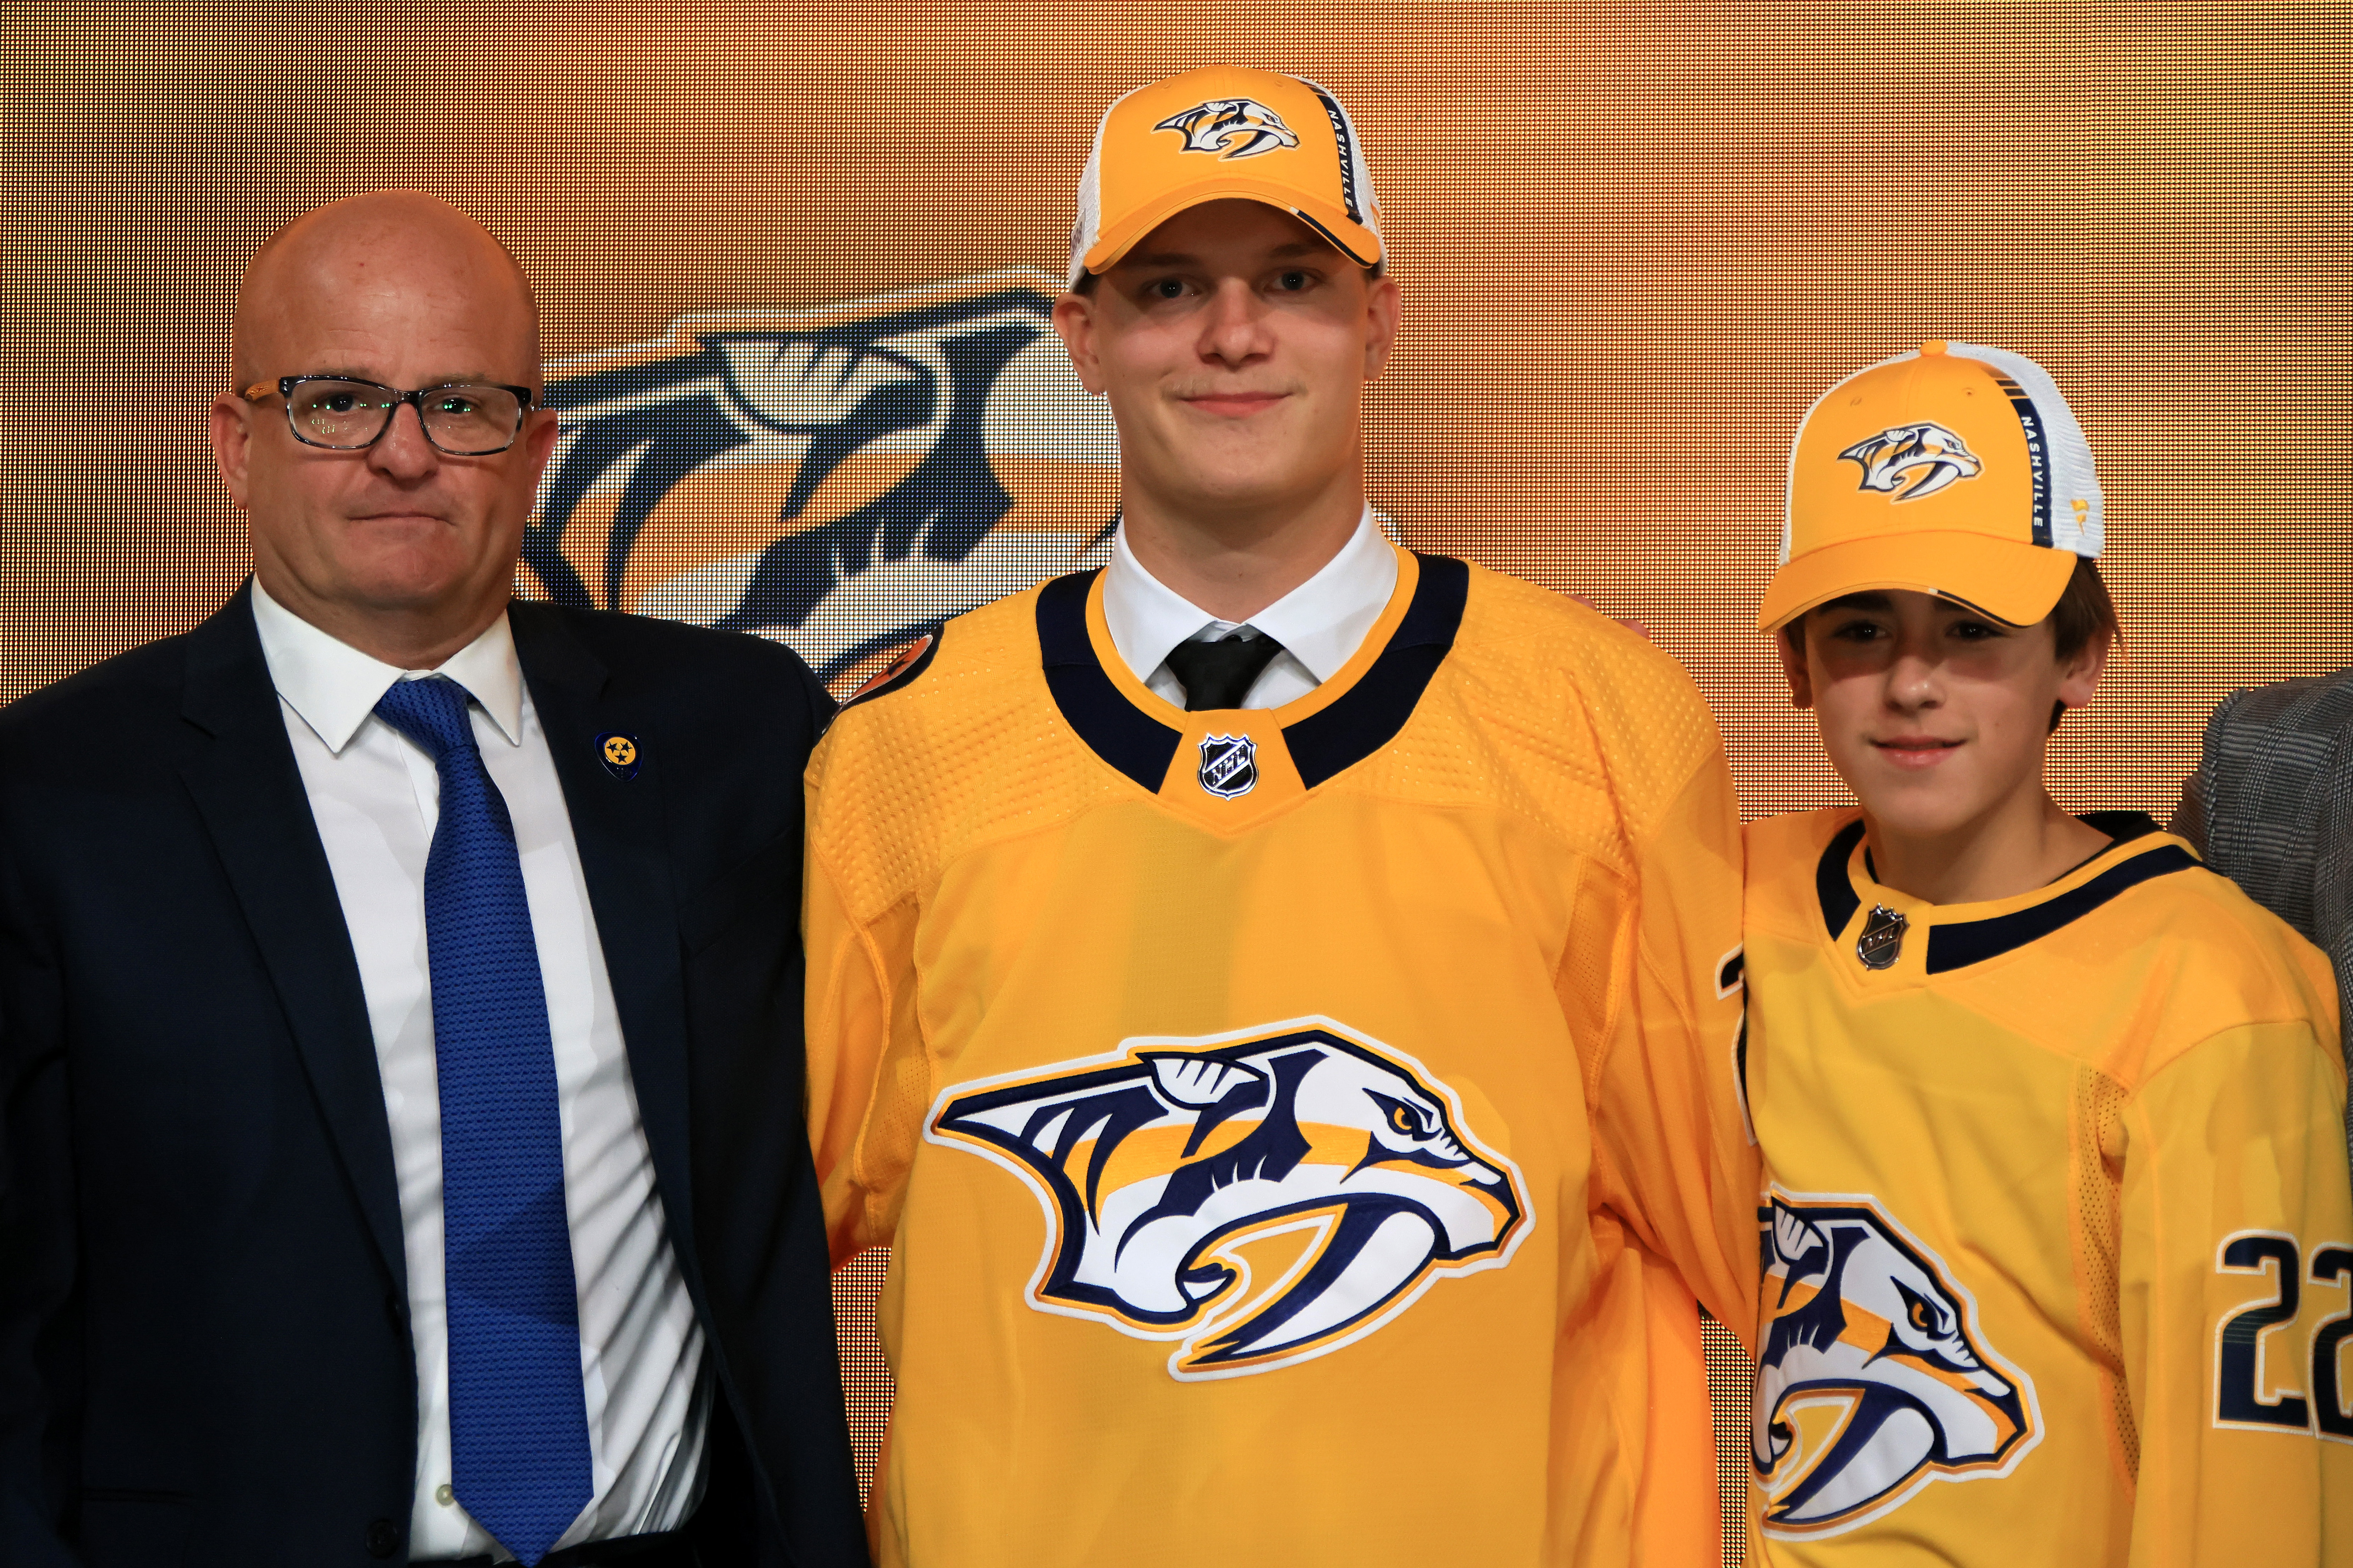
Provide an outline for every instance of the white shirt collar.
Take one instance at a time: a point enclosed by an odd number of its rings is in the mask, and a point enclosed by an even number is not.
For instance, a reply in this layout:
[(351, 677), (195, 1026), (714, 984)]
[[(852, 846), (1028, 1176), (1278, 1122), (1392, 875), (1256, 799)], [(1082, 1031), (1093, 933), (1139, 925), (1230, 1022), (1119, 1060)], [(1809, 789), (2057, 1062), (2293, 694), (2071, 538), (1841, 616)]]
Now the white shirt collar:
[(521, 745), (523, 686), (508, 618), (502, 613), (480, 636), (434, 671), (403, 671), (352, 647), (283, 608), (267, 594), (257, 577), (251, 584), (252, 607), (265, 658), (277, 692), (332, 753), (340, 754), (373, 712), (385, 692), (398, 680), (440, 673), (462, 686), (482, 708), (510, 745)]
[(1174, 647), (1205, 633), (1219, 636), (1241, 623), (1276, 640), (1319, 683), (1328, 679), (1354, 655), (1392, 597), (1398, 579), (1398, 559), (1366, 506), (1355, 531), (1334, 557), (1306, 581), (1243, 623), (1226, 622), (1202, 610), (1153, 577), (1133, 555), (1122, 525), (1104, 571), (1103, 607), (1107, 629), (1119, 655), (1139, 680), (1149, 680)]

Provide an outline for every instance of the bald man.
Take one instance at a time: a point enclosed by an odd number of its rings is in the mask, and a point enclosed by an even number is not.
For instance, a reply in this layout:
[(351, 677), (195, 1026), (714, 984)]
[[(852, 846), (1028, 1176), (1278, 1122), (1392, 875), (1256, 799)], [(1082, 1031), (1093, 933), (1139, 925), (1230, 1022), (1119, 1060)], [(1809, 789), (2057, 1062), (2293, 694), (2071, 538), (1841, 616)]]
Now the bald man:
[(474, 221), (430, 196), (379, 192), (312, 211), (274, 237), (248, 267), (234, 325), (233, 379), (209, 417), (219, 472), (248, 520), (255, 575), (208, 620), (30, 695), (0, 717), (0, 1561), (12, 1568), (462, 1563), (833, 1565), (865, 1562), (834, 1346), (822, 1224), (800, 1107), (799, 775), (831, 704), (797, 658), (776, 644), (659, 621), (511, 601), (521, 535), (558, 425), (543, 403), (533, 297), (512, 257)]

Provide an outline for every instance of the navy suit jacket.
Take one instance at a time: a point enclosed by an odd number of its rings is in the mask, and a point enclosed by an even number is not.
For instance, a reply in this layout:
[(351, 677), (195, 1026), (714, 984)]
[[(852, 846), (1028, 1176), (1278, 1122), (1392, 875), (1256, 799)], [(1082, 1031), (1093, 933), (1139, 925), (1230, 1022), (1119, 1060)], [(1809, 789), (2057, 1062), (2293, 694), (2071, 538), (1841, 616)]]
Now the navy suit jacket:
[[(106, 662), (0, 711), (0, 1559), (12, 1568), (364, 1565), (405, 1559), (416, 1476), (417, 1404), (403, 1236), (386, 1116), (358, 969), (244, 590), (200, 627)], [(863, 1564), (866, 1554), (839, 1383), (821, 1212), (804, 1127), (799, 905), (803, 767), (832, 705), (792, 652), (765, 641), (646, 619), (515, 603), (510, 614), (523, 675), (550, 741), (585, 872), (670, 1234), (716, 1372), (708, 1491), (689, 1530), (712, 1563)], [(596, 738), (617, 731), (638, 743), (634, 777), (607, 768)]]

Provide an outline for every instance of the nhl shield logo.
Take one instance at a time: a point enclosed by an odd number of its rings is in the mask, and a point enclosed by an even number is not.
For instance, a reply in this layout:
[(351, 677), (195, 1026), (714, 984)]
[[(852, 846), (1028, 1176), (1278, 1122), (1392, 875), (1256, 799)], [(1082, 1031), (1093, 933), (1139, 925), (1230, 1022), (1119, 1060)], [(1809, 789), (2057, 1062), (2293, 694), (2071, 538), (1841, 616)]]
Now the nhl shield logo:
[(1230, 800), (1250, 792), (1258, 780), (1254, 739), (1249, 736), (1214, 735), (1205, 736), (1199, 743), (1201, 757), (1198, 778), (1202, 789), (1214, 797)]
[(1884, 906), (1874, 906), (1858, 939), (1856, 948), (1857, 957), (1865, 968), (1873, 970), (1884, 970), (1894, 966), (1899, 957), (1909, 921), (1904, 914)]
[(578, 607), (633, 611), (772, 637), (797, 651), (839, 697), (854, 690), (946, 619), (1106, 557), (1116, 503), (1117, 442), (1105, 408), (1084, 393), (1050, 325), (1058, 281), (1025, 268), (813, 309), (712, 311), (679, 317), (661, 338), (551, 364), (548, 401), (562, 413), (562, 432), (523, 543), (524, 591)]

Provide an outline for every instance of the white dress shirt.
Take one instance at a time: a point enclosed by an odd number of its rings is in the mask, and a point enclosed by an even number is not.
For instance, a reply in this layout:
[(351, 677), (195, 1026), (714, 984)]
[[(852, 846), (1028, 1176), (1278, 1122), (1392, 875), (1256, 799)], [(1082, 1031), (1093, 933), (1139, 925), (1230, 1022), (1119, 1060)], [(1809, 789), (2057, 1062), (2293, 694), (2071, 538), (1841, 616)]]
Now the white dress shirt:
[(1134, 556), (1122, 524), (1104, 571), (1103, 609), (1108, 631), (1123, 661), (1155, 694), (1182, 709), (1187, 702), (1182, 683), (1166, 662), (1168, 652), (1187, 641), (1216, 641), (1240, 628), (1274, 638), (1283, 647), (1259, 675), (1240, 705), (1248, 709), (1269, 709), (1300, 698), (1329, 678), (1355, 654), (1388, 605), (1398, 579), (1398, 557), (1366, 507), (1354, 534), (1333, 558), (1303, 583), (1245, 622), (1227, 622), (1205, 612), (1153, 577)]
[(703, 1340), (670, 1244), (584, 874), (549, 745), (524, 684), (506, 617), (434, 672), (404, 672), (343, 643), (272, 601), (256, 580), (251, 598), (263, 649), (355, 953), (385, 1094), (403, 1224), (417, 1391), (417, 1463), (409, 1552), (415, 1561), (506, 1552), (452, 1499), (440, 1128), (424, 895), (426, 863), (438, 817), (438, 774), (430, 756), (372, 712), (392, 683), (438, 672), (468, 690), (475, 739), (513, 821), (554, 1046), (595, 1497), (556, 1545), (675, 1529), (699, 1501), (710, 1391), (702, 1375)]

